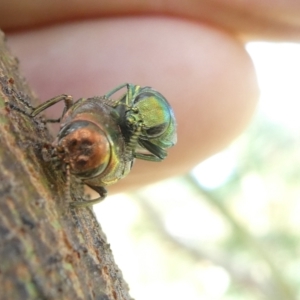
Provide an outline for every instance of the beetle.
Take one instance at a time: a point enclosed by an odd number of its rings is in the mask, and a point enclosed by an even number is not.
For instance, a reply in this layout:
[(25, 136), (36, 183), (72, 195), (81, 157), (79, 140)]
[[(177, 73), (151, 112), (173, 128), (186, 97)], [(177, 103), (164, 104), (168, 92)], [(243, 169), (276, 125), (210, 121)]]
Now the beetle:
[[(42, 112), (60, 101), (64, 101), (65, 106), (60, 119), (47, 119), (43, 122), (60, 122), (60, 129), (50, 148), (50, 155), (48, 150), (42, 152), (45, 160), (54, 160), (64, 167), (66, 172), (68, 189), (70, 189), (70, 176), (72, 175), (80, 181), (99, 193), (99, 197), (91, 200), (78, 201), (69, 203), (73, 207), (82, 207), (95, 204), (103, 200), (107, 196), (106, 186), (114, 183), (123, 178), (130, 172), (135, 158), (151, 161), (162, 161), (167, 155), (166, 149), (176, 144), (176, 121), (171, 107), (163, 96), (152, 88), (125, 83), (108, 92), (104, 96), (88, 98), (81, 98), (74, 102), (71, 96), (63, 94), (52, 98), (33, 109), (27, 116), (34, 118)], [(117, 100), (112, 99), (111, 96), (126, 86), (127, 92)]]

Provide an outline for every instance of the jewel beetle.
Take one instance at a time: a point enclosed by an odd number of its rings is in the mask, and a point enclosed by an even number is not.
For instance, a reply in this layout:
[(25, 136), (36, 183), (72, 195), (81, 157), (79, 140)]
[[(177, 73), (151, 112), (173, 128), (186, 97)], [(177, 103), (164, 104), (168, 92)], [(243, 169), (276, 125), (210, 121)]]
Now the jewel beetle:
[[(52, 160), (65, 168), (68, 186), (71, 175), (97, 192), (100, 197), (90, 200), (78, 201), (69, 203), (73, 207), (82, 207), (95, 204), (103, 200), (107, 196), (106, 186), (114, 183), (123, 178), (130, 172), (135, 158), (151, 161), (162, 161), (167, 155), (167, 149), (175, 144), (177, 139), (176, 130), (176, 123), (173, 111), (166, 99), (158, 92), (150, 87), (142, 87), (127, 83), (119, 86), (100, 97), (82, 98), (74, 102), (71, 96), (63, 94), (50, 99), (35, 108), (29, 113), (24, 113), (34, 119), (42, 112), (60, 101), (64, 101), (65, 106), (61, 117), (55, 120), (49, 119), (44, 122), (60, 122), (60, 130), (44, 156), (45, 160)], [(111, 98), (116, 92), (126, 87), (128, 91), (117, 100)]]

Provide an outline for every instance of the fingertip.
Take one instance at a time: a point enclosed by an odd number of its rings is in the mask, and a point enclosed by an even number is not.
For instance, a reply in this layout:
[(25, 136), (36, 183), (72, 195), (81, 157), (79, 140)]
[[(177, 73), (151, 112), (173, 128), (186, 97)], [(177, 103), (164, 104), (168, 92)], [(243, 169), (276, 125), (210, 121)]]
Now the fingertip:
[(61, 93), (67, 93), (77, 97), (84, 97), (103, 94), (120, 83), (127, 82), (151, 86), (162, 93), (173, 106), (178, 125), (178, 144), (170, 149), (168, 158), (163, 163), (137, 162), (129, 177), (119, 183), (118, 188), (137, 186), (151, 181), (185, 172), (200, 161), (222, 149), (243, 130), (253, 113), (258, 96), (258, 90), (253, 65), (243, 46), (229, 34), (202, 24), (167, 18), (149, 18), (119, 18), (69, 24), (13, 35), (10, 40), (11, 46), (21, 59), (24, 72), (37, 93), (45, 100)]

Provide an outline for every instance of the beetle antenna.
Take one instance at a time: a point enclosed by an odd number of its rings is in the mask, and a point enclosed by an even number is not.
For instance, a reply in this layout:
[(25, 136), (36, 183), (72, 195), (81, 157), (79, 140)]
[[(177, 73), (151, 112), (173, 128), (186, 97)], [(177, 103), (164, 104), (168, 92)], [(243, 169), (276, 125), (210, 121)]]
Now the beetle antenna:
[(70, 168), (69, 164), (66, 164), (66, 178), (65, 193), (66, 203), (71, 203), (72, 199), (71, 198), (71, 186), (70, 188), (71, 183), (71, 179)]

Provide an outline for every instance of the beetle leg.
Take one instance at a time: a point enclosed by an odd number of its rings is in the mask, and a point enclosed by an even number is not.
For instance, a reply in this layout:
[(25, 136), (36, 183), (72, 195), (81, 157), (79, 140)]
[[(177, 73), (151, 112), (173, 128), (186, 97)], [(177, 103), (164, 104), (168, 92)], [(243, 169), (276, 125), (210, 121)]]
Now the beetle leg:
[(123, 84), (122, 84), (118, 86), (112, 90), (105, 94), (106, 99), (107, 98), (111, 98), (109, 97), (111, 96), (118, 91), (125, 87), (127, 87), (127, 89), (129, 89), (129, 85), (131, 84), (125, 83)]
[(164, 160), (164, 158), (160, 158), (154, 155), (149, 154), (135, 153), (134, 156), (135, 158), (144, 160), (156, 162), (160, 162)]
[[(167, 151), (163, 148), (156, 145), (151, 142), (152, 141), (144, 140), (140, 139), (139, 142), (140, 145), (144, 148), (148, 150), (151, 154), (144, 154), (146, 155), (141, 154), (138, 158), (146, 160), (155, 161), (160, 161), (164, 160), (167, 156)], [(157, 160), (152, 159), (148, 159), (146, 158), (150, 155), (153, 156), (157, 158)]]
[[(63, 94), (52, 98), (38, 106), (31, 112), (30, 116), (33, 117), (37, 116), (40, 113), (46, 109), (61, 101), (64, 101), (65, 103), (65, 108), (63, 112), (63, 114), (64, 114), (66, 110), (72, 106), (73, 104), (72, 96), (71, 96)], [(59, 119), (60, 121), (60, 118)]]
[(4, 103), (11, 109), (20, 113), (30, 118), (32, 118), (31, 113), (29, 113), (15, 105), (8, 102)]
[[(125, 87), (127, 88), (127, 92), (125, 97), (125, 104), (126, 106), (131, 108), (132, 107), (132, 103), (134, 100), (134, 95), (139, 91), (141, 87), (137, 85), (134, 85), (129, 83), (125, 83), (118, 86), (104, 95), (104, 97), (108, 98), (118, 91)], [(119, 102), (118, 104), (122, 102), (122, 100), (117, 101)], [(122, 98), (124, 97), (123, 95)]]
[(81, 207), (85, 207), (93, 205), (98, 203), (105, 199), (107, 195), (107, 191), (104, 187), (100, 186), (94, 186), (86, 184), (94, 190), (99, 193), (100, 197), (99, 197), (95, 199), (90, 200), (80, 201), (71, 202), (70, 205), (72, 207), (76, 207), (74, 208)]
[(72, 98), (71, 96), (65, 95), (61, 95), (56, 97), (52, 98), (45, 102), (35, 108), (33, 107), (28, 103), (23, 100), (21, 100), (23, 104), (32, 109), (32, 112), (30, 113), (10, 103), (6, 103), (6, 105), (10, 108), (23, 114), (30, 118), (34, 118), (33, 119), (35, 123), (34, 117), (36, 116), (44, 110), (57, 103), (63, 100), (64, 100), (65, 104), (65, 108), (64, 109), (61, 117), (56, 119), (50, 119), (42, 120), (43, 123), (58, 123), (60, 122), (62, 117), (65, 113), (69, 107), (71, 107), (73, 103)]

